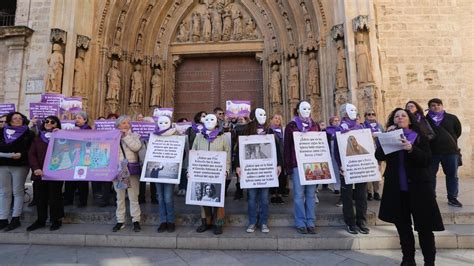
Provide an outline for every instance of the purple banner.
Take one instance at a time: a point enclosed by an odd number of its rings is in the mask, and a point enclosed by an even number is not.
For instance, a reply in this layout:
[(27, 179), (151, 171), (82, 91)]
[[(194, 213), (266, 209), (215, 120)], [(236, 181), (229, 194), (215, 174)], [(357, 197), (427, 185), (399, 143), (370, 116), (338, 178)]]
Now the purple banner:
[(118, 166), (119, 144), (121, 136), (119, 130), (109, 131), (83, 130), (73, 131), (68, 131), (60, 130), (53, 133), (50, 140), (47, 151), (43, 168), (44, 175), (43, 179), (48, 180), (83, 181), (113, 181), (118, 173)]
[(62, 94), (44, 93), (41, 96), (41, 102), (44, 103), (52, 103), (57, 104), (59, 105), (62, 100), (65, 96)]
[(174, 110), (174, 108), (155, 108), (153, 113), (153, 117), (166, 116), (168, 116), (172, 118)]
[(76, 128), (75, 124), (75, 120), (61, 120), (61, 128), (64, 130), (75, 130)]
[(82, 111), (82, 97), (66, 97), (61, 100), (60, 107), (60, 119), (74, 119), (75, 114), (80, 111)]
[(132, 132), (139, 134), (142, 140), (147, 140), (149, 139), (149, 135), (153, 132), (156, 126), (156, 124), (151, 122), (141, 122), (133, 121), (132, 120), (131, 125)]
[(251, 108), (250, 101), (232, 100), (227, 100), (226, 103), (226, 116), (230, 118), (244, 117), (248, 117), (250, 114)]
[(14, 112), (16, 111), (15, 104), (0, 104), (0, 115), (4, 115), (10, 113), (10, 112)]
[(106, 130), (112, 130), (116, 129), (115, 126), (115, 124), (116, 120), (95, 120), (94, 122), (94, 126), (95, 130), (103, 131)]
[(36, 118), (37, 119), (41, 120), (47, 117), (52, 115), (55, 116), (59, 116), (59, 106), (58, 104), (50, 103), (30, 103), (29, 108), (30, 119)]
[(192, 126), (192, 122), (181, 122), (179, 123), (175, 123), (175, 127), (177, 131), (180, 135), (184, 135), (187, 129)]

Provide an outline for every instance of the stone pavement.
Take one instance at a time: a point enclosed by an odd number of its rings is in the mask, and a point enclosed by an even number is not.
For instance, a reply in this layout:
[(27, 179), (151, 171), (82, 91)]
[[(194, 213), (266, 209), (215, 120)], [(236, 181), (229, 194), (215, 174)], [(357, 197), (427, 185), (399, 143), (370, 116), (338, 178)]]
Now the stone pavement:
[[(317, 265), (400, 265), (401, 253), (397, 250), (353, 251), (330, 250), (320, 251), (228, 251), (202, 250), (181, 250), (133, 248), (89, 247), (57, 246), (43, 245), (0, 245), (0, 265), (65, 265), (69, 264), (92, 265), (111, 265), (115, 266), (126, 265), (224, 265)], [(458, 250), (438, 250), (437, 257), (437, 265), (474, 265), (474, 250), (456, 249)], [(416, 252), (417, 265), (423, 265), (421, 252)]]

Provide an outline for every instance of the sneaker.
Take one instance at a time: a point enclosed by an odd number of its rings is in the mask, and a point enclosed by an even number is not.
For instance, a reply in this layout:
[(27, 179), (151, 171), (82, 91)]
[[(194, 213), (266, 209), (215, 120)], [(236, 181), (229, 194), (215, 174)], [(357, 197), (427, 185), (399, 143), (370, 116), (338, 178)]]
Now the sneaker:
[(249, 233), (254, 233), (256, 229), (256, 225), (255, 224), (251, 224), (247, 227), (246, 232)]
[(39, 222), (40, 221), (35, 221), (32, 225), (28, 226), (26, 230), (29, 231), (33, 231), (40, 228), (45, 227), (45, 223)]
[(346, 225), (346, 231), (351, 234), (358, 234), (358, 232), (355, 226), (351, 225)]
[(299, 227), (295, 229), (297, 230), (297, 232), (301, 234), (307, 234), (308, 232), (306, 227)]
[(158, 233), (162, 233), (166, 231), (167, 231), (167, 223), (161, 223), (157, 230)]
[(141, 231), (141, 227), (139, 223), (140, 222), (133, 222), (133, 231), (135, 232), (139, 232)]
[(370, 230), (369, 228), (364, 225), (358, 225), (357, 227), (358, 231), (362, 234), (369, 234)]
[(342, 199), (340, 197), (336, 203), (337, 208), (338, 207), (342, 207), (343, 205)]
[(60, 220), (53, 222), (50, 227), (50, 231), (55, 231), (59, 229), (60, 229), (60, 228), (62, 225), (62, 221)]
[(374, 200), (380, 201), (381, 199), (380, 194), (376, 192), (374, 194)]
[(455, 198), (453, 199), (448, 199), (448, 205), (455, 207), (461, 207), (464, 205)]
[(178, 189), (177, 196), (183, 196), (183, 198), (186, 194), (186, 190), (184, 189), (180, 189), (179, 191)]
[(112, 231), (115, 232), (119, 231), (124, 228), (125, 228), (125, 227), (124, 223), (118, 223), (113, 227)]
[(319, 199), (317, 193), (315, 195), (315, 203), (318, 204), (319, 203)]
[(261, 227), (261, 232), (264, 233), (269, 233), (270, 231), (270, 230), (266, 224), (262, 224)]
[(316, 232), (315, 227), (307, 227), (307, 230), (308, 234), (316, 234)]
[(372, 201), (373, 198), (372, 193), (368, 193), (367, 195), (367, 199), (368, 201)]

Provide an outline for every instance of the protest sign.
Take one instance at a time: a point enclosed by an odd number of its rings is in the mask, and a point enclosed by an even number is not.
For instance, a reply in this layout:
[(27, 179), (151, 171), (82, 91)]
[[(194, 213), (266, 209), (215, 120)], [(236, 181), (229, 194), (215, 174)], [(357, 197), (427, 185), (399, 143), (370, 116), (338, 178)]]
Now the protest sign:
[(115, 124), (116, 120), (95, 120), (94, 123), (94, 129), (97, 130), (101, 131), (108, 130), (115, 130)]
[(176, 129), (178, 133), (178, 134), (183, 135), (185, 134), (187, 129), (192, 126), (192, 122), (177, 122), (179, 123), (175, 123), (174, 126)]
[(244, 117), (248, 117), (250, 114), (251, 109), (251, 105), (250, 101), (232, 100), (227, 100), (226, 103), (226, 116), (230, 118)]
[(405, 138), (402, 129), (397, 129), (399, 130), (396, 130), (384, 133), (376, 133), (374, 134), (378, 139), (381, 146), (384, 152), (384, 154), (389, 154), (403, 149), (403, 146), (401, 140), (403, 138)]
[(190, 150), (189, 157), (189, 176), (186, 197), (186, 204), (191, 205), (195, 205), (217, 207), (224, 207), (225, 195), (226, 161), (227, 153), (220, 151), (202, 151)]
[(71, 131), (60, 130), (52, 133), (45, 158), (43, 169), (43, 180), (89, 181), (111, 181), (116, 178), (118, 171), (118, 163), (119, 145), (121, 134), (119, 130), (109, 131), (81, 130)]
[(179, 184), (180, 182), (181, 173), (186, 136), (162, 136), (151, 134), (148, 142), (146, 154), (140, 180), (144, 182), (169, 183), (170, 184)]
[(75, 124), (75, 120), (63, 120), (59, 121), (61, 122), (61, 129), (66, 130), (74, 130), (78, 129)]
[(336, 183), (335, 175), (328, 143), (327, 139), (326, 132), (308, 132), (304, 133), (300, 132), (294, 132), (293, 134), (295, 146), (295, 151), (299, 173), (300, 183), (303, 185), (308, 185), (323, 184)]
[(344, 173), (345, 183), (350, 184), (377, 181), (381, 180), (381, 175), (379, 170), (378, 163), (374, 156), (375, 152), (372, 135), (370, 129), (362, 129), (358, 130), (352, 130), (345, 133), (337, 132), (336, 134), (341, 162)]
[(6, 104), (0, 104), (0, 115), (4, 115), (9, 113), (11, 112), (15, 112), (16, 108), (15, 109), (15, 104), (8, 103)]
[(156, 124), (152, 122), (144, 122), (132, 121), (131, 124), (131, 128), (132, 132), (136, 133), (141, 136), (139, 137), (143, 140), (147, 140), (148, 141), (150, 134), (155, 130)]
[(44, 103), (60, 104), (62, 100), (65, 96), (62, 94), (47, 93), (43, 93), (41, 96), (41, 102)]
[(82, 111), (82, 97), (66, 97), (62, 99), (61, 98), (60, 107), (60, 119), (74, 119), (74, 116), (77, 112)]
[(36, 118), (37, 119), (41, 120), (49, 116), (59, 116), (59, 105), (54, 103), (30, 103), (29, 106), (29, 111), (30, 119)]
[(239, 157), (241, 173), (240, 180), (241, 188), (255, 188), (278, 187), (277, 158), (275, 142), (275, 138), (273, 134), (269, 135), (261, 135), (239, 136)]
[(166, 116), (172, 118), (173, 114), (174, 108), (155, 108), (153, 113), (153, 117)]

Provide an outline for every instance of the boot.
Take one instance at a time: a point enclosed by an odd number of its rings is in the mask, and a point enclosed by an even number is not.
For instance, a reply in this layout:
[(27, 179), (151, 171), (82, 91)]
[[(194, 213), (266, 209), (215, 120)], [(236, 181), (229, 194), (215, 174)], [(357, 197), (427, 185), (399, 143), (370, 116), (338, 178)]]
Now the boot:
[(207, 219), (203, 218), (201, 220), (201, 224), (196, 230), (196, 232), (200, 233), (204, 232), (210, 228), (211, 226), (207, 224)]
[(223, 233), (222, 226), (216, 225), (214, 228), (214, 233), (215, 235), (219, 235)]
[(240, 184), (238, 181), (236, 184), (236, 191), (234, 196), (234, 200), (239, 200), (243, 198), (243, 191), (240, 186)]
[(6, 228), (5, 231), (10, 231), (15, 229), (21, 226), (20, 219), (20, 217), (12, 217), (11, 221), (10, 222)]
[(1, 230), (7, 227), (8, 225), (8, 220), (6, 219), (1, 219), (0, 222), (0, 230)]

